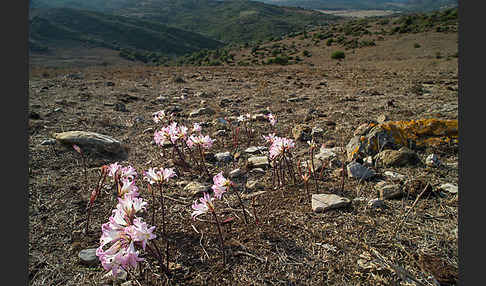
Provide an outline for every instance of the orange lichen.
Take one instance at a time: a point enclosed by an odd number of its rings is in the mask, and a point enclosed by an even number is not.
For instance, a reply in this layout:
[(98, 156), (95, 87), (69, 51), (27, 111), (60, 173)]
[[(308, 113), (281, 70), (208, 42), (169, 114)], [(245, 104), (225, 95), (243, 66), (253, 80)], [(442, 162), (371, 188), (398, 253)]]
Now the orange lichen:
[(419, 146), (431, 144), (434, 145), (449, 142), (451, 138), (457, 138), (458, 134), (458, 120), (445, 120), (432, 118), (430, 119), (423, 119), (407, 121), (397, 121), (387, 122), (380, 125), (384, 130), (389, 131), (396, 144), (404, 145), (406, 146), (409, 140), (413, 140)]

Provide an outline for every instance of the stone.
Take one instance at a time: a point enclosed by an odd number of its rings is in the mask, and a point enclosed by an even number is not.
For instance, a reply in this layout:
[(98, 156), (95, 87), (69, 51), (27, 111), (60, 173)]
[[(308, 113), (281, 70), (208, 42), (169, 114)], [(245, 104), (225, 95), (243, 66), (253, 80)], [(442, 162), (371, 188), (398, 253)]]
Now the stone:
[(43, 140), (40, 144), (41, 145), (55, 145), (57, 143), (56, 139), (45, 139), (47, 140)]
[(233, 157), (229, 151), (225, 151), (227, 152), (221, 152), (214, 155), (216, 159), (216, 161), (221, 162), (231, 162), (233, 159)]
[(213, 94), (212, 93), (208, 93), (204, 91), (198, 91), (200, 92), (196, 92), (195, 95), (196, 97), (207, 98), (213, 97)]
[(366, 180), (371, 178), (375, 176), (376, 174), (374, 170), (366, 167), (357, 162), (352, 162), (347, 165), (347, 171), (348, 177), (353, 178), (360, 180)]
[(377, 183), (374, 187), (378, 194), (380, 199), (384, 200), (387, 199), (394, 199), (402, 197), (404, 194), (402, 190), (401, 189), (400, 185), (396, 184), (390, 184), (385, 181), (384, 181)]
[(238, 169), (235, 169), (230, 172), (229, 171), (228, 177), (232, 179), (235, 179), (241, 177), (243, 174), (242, 170), (240, 168), (236, 168)]
[(430, 167), (437, 167), (441, 165), (442, 164), (438, 158), (439, 157), (435, 154), (431, 154), (429, 155), (428, 155), (425, 161), (425, 164)]
[(85, 249), (81, 250), (78, 254), (78, 256), (83, 264), (90, 266), (95, 265), (100, 262), (98, 258), (98, 256), (96, 256), (96, 248), (91, 248), (89, 249)]
[(306, 96), (300, 97), (294, 96), (289, 98), (288, 97), (287, 102), (291, 103), (292, 102), (302, 102), (309, 99), (309, 97), (304, 97)]
[(347, 206), (351, 203), (350, 199), (338, 196), (339, 195), (331, 194), (312, 194), (312, 210), (317, 213), (324, 212), (328, 210), (334, 209)]
[(311, 133), (312, 138), (318, 137), (322, 137), (324, 133), (324, 129), (323, 129), (319, 127), (313, 127)]
[(58, 142), (71, 148), (74, 144), (79, 146), (82, 151), (86, 151), (98, 154), (99, 155), (124, 160), (128, 158), (128, 153), (127, 149), (123, 146), (121, 142), (111, 137), (106, 135), (93, 132), (81, 131), (69, 131), (65, 132), (59, 133), (54, 133), (53, 136)]
[(440, 189), (447, 192), (454, 194), (457, 194), (458, 192), (458, 186), (450, 183), (447, 183), (440, 185), (439, 188)]
[(215, 114), (215, 111), (210, 108), (204, 107), (197, 109), (192, 111), (189, 115), (189, 117), (195, 117), (203, 115), (211, 115)]
[(255, 168), (251, 169), (248, 173), (249, 176), (262, 176), (266, 174), (264, 173), (266, 173), (264, 169), (260, 168)]
[(368, 201), (368, 207), (376, 209), (377, 208), (384, 208), (386, 207), (385, 202), (381, 199), (376, 198)]
[(363, 159), (363, 165), (366, 166), (370, 166), (368, 167), (374, 166), (374, 161), (372, 156), (369, 156)]
[(251, 146), (244, 150), (244, 152), (250, 154), (254, 154), (258, 153), (261, 154), (268, 149), (266, 146)]
[(441, 144), (458, 144), (458, 120), (446, 120), (433, 118), (422, 119), (407, 121), (388, 121), (379, 124), (373, 123), (369, 123), (369, 129), (365, 134), (352, 137), (346, 146), (348, 161), (350, 161), (368, 156), (373, 156), (384, 149), (389, 149), (396, 150), (403, 146), (408, 147), (413, 149), (412, 146), (416, 147), (437, 146)]
[(252, 156), (248, 158), (248, 166), (251, 168), (266, 168), (269, 166), (269, 162), (267, 156)]
[(256, 190), (263, 190), (265, 186), (261, 182), (260, 180), (248, 180), (245, 186), (246, 186), (246, 189), (249, 190), (253, 191)]
[(125, 104), (121, 103), (116, 103), (114, 107), (114, 109), (115, 111), (126, 112), (128, 111)]
[(386, 167), (399, 167), (409, 165), (413, 165), (420, 161), (420, 160), (417, 154), (406, 147), (403, 147), (398, 150), (389, 150), (391, 149), (384, 150), (374, 156), (375, 164), (380, 165)]
[(196, 181), (191, 181), (193, 182), (189, 182), (184, 188), (183, 191), (186, 192), (187, 192), (194, 196), (200, 194), (201, 194), (204, 192), (208, 192), (212, 189), (211, 188), (209, 185), (206, 185)]
[(397, 172), (389, 171), (385, 171), (384, 174), (387, 177), (392, 180), (399, 181), (405, 180), (406, 178), (406, 176), (398, 173)]

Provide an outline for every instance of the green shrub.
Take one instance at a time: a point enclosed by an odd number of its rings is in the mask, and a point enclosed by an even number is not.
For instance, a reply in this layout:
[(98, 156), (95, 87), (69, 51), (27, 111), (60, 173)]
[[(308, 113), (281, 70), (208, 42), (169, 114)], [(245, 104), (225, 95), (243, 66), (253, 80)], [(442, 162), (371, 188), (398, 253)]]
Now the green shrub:
[(327, 47), (328, 46), (331, 46), (334, 41), (334, 39), (333, 38), (329, 38), (326, 42)]
[(336, 51), (331, 54), (331, 58), (334, 59), (340, 60), (345, 58), (345, 54), (344, 51), (343, 51), (337, 50), (339, 51)]
[(414, 43), (414, 48), (419, 48), (422, 46), (420, 44), (416, 43)]

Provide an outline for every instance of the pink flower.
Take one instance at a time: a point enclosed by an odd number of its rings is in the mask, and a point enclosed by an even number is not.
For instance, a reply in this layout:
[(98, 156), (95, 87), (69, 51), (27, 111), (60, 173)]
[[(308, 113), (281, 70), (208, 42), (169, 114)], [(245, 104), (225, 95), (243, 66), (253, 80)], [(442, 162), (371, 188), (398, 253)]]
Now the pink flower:
[(275, 139), (276, 138), (275, 133), (272, 133), (267, 136), (263, 135), (262, 136), (266, 143), (271, 145)]
[(213, 181), (214, 185), (213, 184), (212, 189), (216, 198), (221, 199), (222, 196), (224, 192), (228, 191), (230, 186), (232, 185), (232, 182), (224, 177), (222, 172), (219, 173), (213, 177)]
[(289, 152), (290, 150), (291, 149), (295, 147), (295, 142), (291, 139), (279, 137), (275, 137), (269, 151), (270, 155), (269, 156), (272, 160), (281, 155), (285, 152)]
[(204, 193), (203, 197), (199, 198), (199, 202), (198, 204), (197, 200), (193, 203), (192, 207), (194, 210), (191, 215), (193, 219), (194, 221), (196, 217), (209, 211), (213, 211), (214, 209), (213, 200), (215, 199), (212, 197), (210, 197), (208, 193)]
[(81, 149), (78, 145), (74, 144), (72, 146), (74, 150), (80, 154), (82, 154), (82, 153)]
[(126, 195), (133, 197), (138, 197), (138, 187), (135, 185), (135, 181), (127, 178), (122, 178), (122, 185), (120, 189), (120, 191), (118, 195), (122, 198)]
[(212, 146), (215, 140), (210, 138), (208, 135), (204, 136), (200, 134), (201, 135), (194, 136), (196, 135), (192, 135), (188, 138), (187, 143), (188, 147), (192, 149), (195, 145), (199, 145), (203, 148), (206, 149), (210, 149)]
[(119, 214), (122, 215), (126, 216), (130, 219), (133, 219), (136, 213), (146, 208), (147, 202), (146, 202), (142, 200), (144, 199), (135, 197), (126, 196), (123, 198), (118, 198), (119, 203), (118, 203), (116, 207), (118, 211), (122, 212), (124, 212)]
[(267, 114), (269, 115), (265, 115), (265, 116), (269, 121), (272, 126), (275, 126), (276, 122), (276, 117), (271, 113)]
[(123, 167), (120, 169), (121, 173), (121, 177), (124, 178), (131, 179), (129, 180), (134, 180), (137, 175), (137, 173), (135, 169), (132, 166), (128, 165), (130, 166)]
[(113, 177), (114, 177), (116, 173), (122, 166), (117, 163), (119, 162), (117, 162), (110, 164), (108, 167), (108, 176)]
[(164, 181), (168, 182), (170, 178), (177, 176), (173, 168), (161, 168), (159, 169), (155, 168), (151, 168), (146, 172), (144, 174), (144, 179), (148, 181), (151, 184), (157, 183), (155, 184), (161, 183)]
[(176, 177), (177, 176), (173, 168), (161, 168), (162, 173), (162, 177), (164, 181), (168, 182), (170, 178)]
[(126, 231), (129, 234), (133, 241), (138, 242), (142, 242), (142, 249), (146, 250), (145, 249), (147, 241), (156, 238), (156, 235), (152, 232), (155, 230), (155, 226), (153, 226), (149, 228), (146, 223), (142, 221), (143, 220), (139, 218), (135, 218), (133, 221), (133, 225), (129, 226)]
[(202, 128), (200, 124), (198, 123), (194, 123), (193, 128), (193, 132), (201, 133)]

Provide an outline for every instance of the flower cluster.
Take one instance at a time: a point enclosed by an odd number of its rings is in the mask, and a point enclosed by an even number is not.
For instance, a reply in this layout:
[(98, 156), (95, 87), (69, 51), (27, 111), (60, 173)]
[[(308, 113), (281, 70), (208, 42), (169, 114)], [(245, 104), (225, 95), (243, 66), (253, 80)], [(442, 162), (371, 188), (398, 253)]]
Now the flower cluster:
[(215, 140), (216, 139), (212, 139), (207, 135), (204, 136), (201, 134), (197, 135), (192, 135), (188, 138), (186, 142), (188, 147), (192, 149), (193, 148), (198, 145), (202, 147), (204, 149), (210, 149), (212, 146)]
[(155, 143), (161, 146), (168, 143), (176, 144), (176, 142), (180, 139), (185, 140), (187, 137), (187, 133), (188, 129), (186, 126), (182, 125), (178, 126), (177, 122), (172, 122), (172, 123), (155, 132), (154, 135), (154, 139)]
[(144, 179), (148, 181), (151, 185), (154, 184), (159, 184), (163, 182), (163, 181), (168, 182), (170, 178), (177, 176), (173, 168), (159, 168), (161, 169), (153, 168), (149, 168), (148, 171), (144, 172)]
[(144, 222), (142, 218), (136, 216), (141, 210), (146, 208), (147, 202), (146, 202), (133, 193), (129, 193), (118, 199), (118, 203), (115, 210), (113, 210), (108, 222), (102, 225), (102, 234), (100, 240), (100, 246), (96, 249), (96, 254), (99, 258), (104, 269), (108, 271), (108, 274), (118, 278), (119, 273), (125, 271), (129, 268), (136, 269), (139, 262), (145, 260), (139, 256), (139, 252), (136, 248), (141, 247), (144, 251), (148, 240), (153, 240), (156, 236), (154, 233), (155, 226), (149, 226)]
[(136, 171), (131, 165), (126, 166), (122, 166), (116, 162), (111, 164), (107, 168), (107, 175), (112, 178), (116, 185), (117, 186), (118, 196), (122, 198), (127, 194), (133, 197), (138, 197), (138, 188), (135, 184), (135, 180), (138, 175)]
[(157, 123), (161, 122), (165, 120), (169, 120), (171, 119), (173, 115), (172, 113), (168, 114), (166, 114), (164, 110), (161, 110), (152, 114), (153, 118), (152, 116), (154, 122)]
[(215, 195), (212, 197), (207, 193), (205, 192), (202, 197), (195, 201), (192, 206), (194, 210), (191, 216), (194, 221), (196, 217), (209, 211), (214, 212), (214, 204), (213, 202), (216, 198), (221, 200), (223, 193), (229, 190), (233, 183), (229, 180), (224, 177), (222, 171), (213, 177), (213, 183), (212, 189)]
[(282, 155), (286, 152), (288, 152), (295, 147), (295, 144), (293, 140), (287, 138), (275, 136), (269, 140), (272, 142), (269, 151), (269, 156), (271, 160), (273, 160)]

